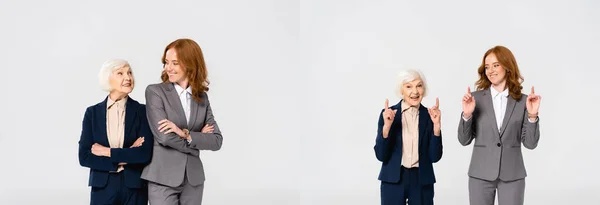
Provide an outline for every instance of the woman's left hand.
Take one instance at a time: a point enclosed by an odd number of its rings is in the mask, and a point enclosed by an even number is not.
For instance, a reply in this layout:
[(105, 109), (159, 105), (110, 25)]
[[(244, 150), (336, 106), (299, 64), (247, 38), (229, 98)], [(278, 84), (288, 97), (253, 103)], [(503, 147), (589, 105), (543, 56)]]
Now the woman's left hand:
[(158, 122), (159, 126), (158, 128), (159, 132), (164, 133), (162, 134), (174, 133), (181, 137), (185, 136), (184, 135), (183, 131), (172, 122), (166, 119), (165, 119)]
[(528, 95), (526, 103), (526, 107), (529, 115), (533, 116), (537, 116), (540, 105), (541, 100), (541, 96), (537, 95), (535, 95), (534, 88), (533, 86), (532, 86), (530, 95)]
[(441, 112), (439, 109), (439, 98), (436, 98), (436, 105), (428, 109), (429, 114), (432, 121), (434, 125), (434, 135), (439, 136), (440, 136), (441, 132)]

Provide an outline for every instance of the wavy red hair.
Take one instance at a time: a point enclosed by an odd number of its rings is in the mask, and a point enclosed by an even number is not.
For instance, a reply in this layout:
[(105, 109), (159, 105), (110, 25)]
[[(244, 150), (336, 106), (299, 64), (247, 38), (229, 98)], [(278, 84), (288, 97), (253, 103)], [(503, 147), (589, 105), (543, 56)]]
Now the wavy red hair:
[[(186, 76), (188, 78), (189, 84), (192, 90), (192, 97), (196, 102), (200, 102), (202, 94), (208, 91), (210, 82), (208, 80), (208, 74), (202, 51), (199, 45), (194, 41), (190, 39), (177, 39), (165, 47), (162, 59), (163, 67), (166, 63), (166, 52), (170, 49), (175, 49), (178, 60), (182, 66)], [(169, 82), (168, 74), (163, 70), (161, 77), (162, 83)]]
[(494, 54), (502, 67), (506, 72), (506, 85), (508, 89), (510, 95), (513, 99), (518, 100), (522, 97), (522, 84), (524, 79), (521, 75), (515, 58), (512, 52), (507, 48), (503, 46), (495, 46), (487, 51), (483, 57), (482, 62), (478, 69), (479, 79), (476, 83), (477, 90), (482, 90), (490, 88), (492, 82), (486, 77), (485, 63), (485, 59), (489, 54)]

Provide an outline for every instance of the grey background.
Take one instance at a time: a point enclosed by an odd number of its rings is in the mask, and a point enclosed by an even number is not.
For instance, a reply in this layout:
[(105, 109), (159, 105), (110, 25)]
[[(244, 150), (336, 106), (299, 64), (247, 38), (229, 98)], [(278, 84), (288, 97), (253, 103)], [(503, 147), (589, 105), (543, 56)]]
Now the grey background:
[(204, 204), (379, 204), (378, 162), (373, 153), (377, 117), (386, 97), (393, 102), (400, 100), (394, 92), (396, 74), (400, 69), (419, 68), (425, 73), (430, 90), (423, 103), (430, 107), (439, 96), (442, 113), (444, 156), (435, 167), (437, 178), (435, 202), (439, 204), (468, 204), (467, 171), (472, 147), (462, 147), (456, 139), (461, 97), (476, 80), (476, 70), (485, 51), (495, 45), (505, 45), (514, 52), (524, 77), (524, 92), (528, 94), (533, 84), (541, 97), (541, 140), (537, 149), (524, 151), (527, 172), (526, 204), (595, 204), (593, 196), (599, 192), (597, 146), (600, 142), (597, 132), (598, 71), (597, 60), (600, 31), (599, 3), (595, 1), (514, 1), (493, 2), (469, 1), (352, 1), (332, 0), (278, 1), (274, 0), (234, 1), (30, 1), (3, 0), (0, 4), (0, 55), (2, 72), (0, 110), (0, 204), (89, 204), (88, 169), (78, 166), (77, 145), (85, 108), (102, 100), (106, 95), (98, 86), (97, 73), (105, 59), (124, 58), (131, 63), (137, 84), (131, 97), (143, 103), (145, 86), (159, 81), (162, 51), (169, 42), (181, 37), (188, 37), (197, 41), (203, 49), (208, 66), (213, 110), (224, 136), (224, 146), (219, 152), (201, 152), (207, 177)]

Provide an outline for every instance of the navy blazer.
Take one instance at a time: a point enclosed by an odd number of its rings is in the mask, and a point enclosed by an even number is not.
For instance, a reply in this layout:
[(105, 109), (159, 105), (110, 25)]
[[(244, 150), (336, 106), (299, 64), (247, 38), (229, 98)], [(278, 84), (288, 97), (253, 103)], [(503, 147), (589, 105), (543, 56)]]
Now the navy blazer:
[[(126, 103), (125, 120), (124, 139), (123, 148), (111, 148), (111, 157), (97, 156), (91, 153), (91, 148), (94, 142), (106, 147), (110, 147), (107, 135), (107, 131), (106, 122), (107, 98), (103, 101), (87, 108), (84, 116), (81, 135), (79, 143), (79, 161), (81, 166), (90, 167), (89, 186), (96, 187), (102, 187), (106, 186), (109, 174), (109, 171), (116, 171), (118, 167), (118, 163), (125, 162), (124, 171), (125, 179), (124, 186), (131, 188), (140, 188), (144, 186), (145, 181), (140, 178), (143, 168), (150, 162), (152, 156), (153, 136), (149, 127), (146, 116), (145, 105), (141, 104), (129, 97)], [(140, 137), (145, 137), (142, 146), (133, 148), (128, 148)]]
[[(382, 110), (379, 117), (376, 141), (374, 148), (377, 159), (382, 162), (381, 170), (378, 179), (385, 182), (394, 183), (399, 183), (401, 179), (402, 153), (402, 129), (401, 112), (397, 112), (391, 126), (388, 138), (383, 138), (382, 131), (384, 123)], [(419, 110), (419, 120), (418, 124), (419, 128), (419, 163), (419, 181), (421, 185), (432, 184), (436, 182), (432, 163), (438, 162), (442, 156), (442, 140), (441, 136), (434, 136), (433, 131), (433, 123), (428, 112), (428, 109), (421, 104)], [(391, 107), (392, 110), (400, 110), (402, 100), (399, 103)]]

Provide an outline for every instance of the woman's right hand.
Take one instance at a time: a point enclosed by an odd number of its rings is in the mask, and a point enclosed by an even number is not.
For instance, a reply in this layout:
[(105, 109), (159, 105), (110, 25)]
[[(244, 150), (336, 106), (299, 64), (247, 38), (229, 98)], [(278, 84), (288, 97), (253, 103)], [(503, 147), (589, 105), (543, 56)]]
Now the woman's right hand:
[(397, 110), (393, 110), (389, 108), (389, 102), (387, 98), (385, 101), (385, 105), (384, 110), (382, 114), (383, 116), (384, 124), (382, 132), (383, 138), (387, 138), (389, 135), (389, 131), (391, 127), (391, 125), (395, 117), (396, 113)]
[(468, 91), (467, 94), (465, 94), (462, 100), (463, 113), (463, 117), (468, 119), (468, 117), (469, 119), (474, 111), (476, 105), (476, 101), (474, 97), (471, 94), (470, 87), (468, 87)]

